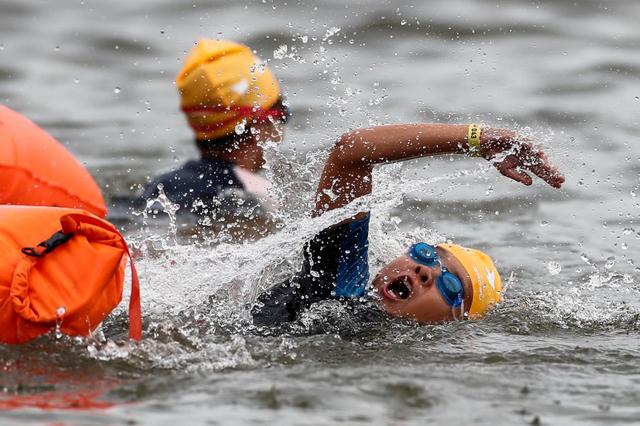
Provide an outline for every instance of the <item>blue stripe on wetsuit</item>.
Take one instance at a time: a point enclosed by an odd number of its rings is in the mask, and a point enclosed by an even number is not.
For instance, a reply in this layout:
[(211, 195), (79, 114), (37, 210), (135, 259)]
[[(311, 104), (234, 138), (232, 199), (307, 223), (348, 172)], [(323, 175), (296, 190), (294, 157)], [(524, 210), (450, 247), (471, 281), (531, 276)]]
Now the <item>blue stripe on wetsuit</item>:
[(366, 290), (369, 277), (368, 256), (368, 232), (370, 215), (368, 214), (363, 218), (355, 221), (349, 224), (349, 229), (347, 235), (342, 242), (340, 246), (340, 253), (336, 280), (335, 295), (338, 297), (360, 297), (365, 295)]

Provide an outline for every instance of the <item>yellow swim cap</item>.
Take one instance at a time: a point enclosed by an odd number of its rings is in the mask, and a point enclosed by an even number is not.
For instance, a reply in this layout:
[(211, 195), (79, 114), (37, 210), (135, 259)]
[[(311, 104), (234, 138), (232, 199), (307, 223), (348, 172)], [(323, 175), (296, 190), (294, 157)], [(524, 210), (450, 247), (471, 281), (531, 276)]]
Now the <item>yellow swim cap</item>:
[(232, 42), (201, 39), (187, 57), (183, 67), (175, 81), (181, 97), (181, 106), (198, 140), (208, 140), (220, 138), (235, 132), (236, 125), (270, 107), (281, 97), (279, 84), (275, 77), (262, 61), (254, 55), (248, 46)]
[(455, 244), (439, 244), (438, 246), (444, 248), (454, 256), (463, 266), (471, 278), (473, 289), (473, 297), (471, 306), (469, 312), (470, 318), (478, 318), (483, 316), (494, 306), (502, 300), (502, 283), (501, 278), (490, 257), (486, 254), (478, 250), (466, 248)]

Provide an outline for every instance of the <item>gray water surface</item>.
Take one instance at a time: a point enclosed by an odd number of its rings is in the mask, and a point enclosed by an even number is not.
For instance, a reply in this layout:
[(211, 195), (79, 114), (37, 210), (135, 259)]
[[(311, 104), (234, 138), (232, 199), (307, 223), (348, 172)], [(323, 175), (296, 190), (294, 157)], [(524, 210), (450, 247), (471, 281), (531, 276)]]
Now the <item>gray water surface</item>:
[[(166, 225), (140, 229), (140, 217), (112, 201), (112, 218), (126, 227), (131, 240), (143, 252), (138, 264), (141, 276), (146, 339), (137, 345), (126, 341), (126, 308), (122, 307), (103, 325), (105, 337), (83, 342), (50, 336), (21, 347), (0, 347), (1, 424), (297, 424), (523, 424), (640, 424), (640, 271), (636, 265), (640, 238), (640, 146), (637, 142), (640, 114), (640, 3), (634, 0), (528, 1), (441, 0), (419, 1), (149, 1), (3, 1), (0, 5), (0, 101), (42, 125), (84, 162), (111, 201), (131, 195), (151, 176), (196, 155), (173, 82), (187, 51), (199, 37), (229, 38), (250, 44), (278, 75), (294, 113), (285, 144), (269, 148), (269, 176), (277, 183), (283, 228), (273, 236), (249, 244), (175, 244), (176, 235)], [(372, 210), (371, 246), (372, 274), (416, 239), (445, 239), (484, 249), (492, 255), (509, 284), (504, 303), (485, 320), (426, 327), (373, 318), (369, 322), (333, 301), (314, 307), (285, 334), (251, 328), (246, 306), (259, 288), (272, 284), (296, 268), (302, 242), (331, 222), (330, 217), (311, 220), (306, 215), (325, 152), (342, 132), (371, 124), (419, 122), (480, 122), (519, 130), (543, 145), (568, 180), (560, 192), (540, 184), (528, 188), (504, 179), (486, 163), (472, 159), (433, 158), (378, 169), (375, 192), (367, 202)]]

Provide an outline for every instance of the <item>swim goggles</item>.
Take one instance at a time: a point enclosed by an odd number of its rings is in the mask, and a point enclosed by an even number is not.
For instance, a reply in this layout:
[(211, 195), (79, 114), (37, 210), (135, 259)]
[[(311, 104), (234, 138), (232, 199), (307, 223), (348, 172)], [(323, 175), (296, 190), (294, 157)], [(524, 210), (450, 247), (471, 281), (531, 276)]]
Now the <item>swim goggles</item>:
[(255, 123), (261, 123), (266, 122), (272, 120), (278, 120), (285, 124), (288, 121), (291, 115), (291, 112), (288, 106), (284, 105), (280, 105), (278, 108), (260, 109), (253, 113)]
[(462, 305), (464, 297), (464, 287), (461, 280), (458, 276), (448, 271), (438, 255), (435, 247), (423, 242), (419, 242), (410, 246), (408, 254), (414, 261), (429, 267), (434, 267), (439, 265), (441, 269), (441, 273), (436, 280), (436, 285), (443, 298), (452, 308), (456, 308)]

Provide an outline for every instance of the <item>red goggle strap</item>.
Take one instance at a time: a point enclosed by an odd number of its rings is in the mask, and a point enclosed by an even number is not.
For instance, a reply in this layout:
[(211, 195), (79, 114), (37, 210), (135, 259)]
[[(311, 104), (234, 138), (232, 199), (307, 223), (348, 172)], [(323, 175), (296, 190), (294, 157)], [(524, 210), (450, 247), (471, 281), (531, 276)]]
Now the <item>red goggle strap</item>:
[(233, 113), (240, 117), (252, 117), (258, 121), (266, 121), (270, 117), (274, 119), (281, 119), (286, 117), (286, 114), (284, 110), (280, 108), (272, 108), (268, 109), (256, 108), (249, 106), (226, 107), (218, 106), (200, 105), (202, 106), (184, 107), (183, 106), (182, 111), (187, 114), (192, 113), (204, 113), (208, 112), (225, 113)]

